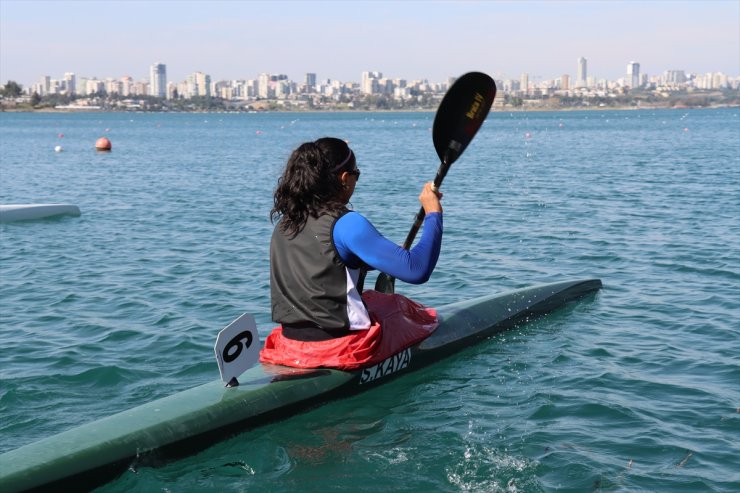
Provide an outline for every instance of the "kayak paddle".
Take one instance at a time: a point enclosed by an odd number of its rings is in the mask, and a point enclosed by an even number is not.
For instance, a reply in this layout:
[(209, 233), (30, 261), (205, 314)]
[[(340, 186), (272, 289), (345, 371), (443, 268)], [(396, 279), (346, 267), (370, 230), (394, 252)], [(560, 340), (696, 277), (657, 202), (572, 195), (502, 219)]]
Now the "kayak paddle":
[[(488, 114), (496, 93), (496, 86), (492, 77), (480, 72), (469, 72), (460, 77), (449, 89), (438, 107), (433, 126), (433, 142), (437, 153), (441, 161), (433, 183), (435, 190), (439, 189), (450, 167), (460, 156), (472, 140)], [(381, 271), (376, 281), (375, 290), (389, 294), (394, 292), (395, 278)], [(426, 214), (422, 206), (417, 214), (413, 225), (403, 245), (404, 249), (409, 250)]]

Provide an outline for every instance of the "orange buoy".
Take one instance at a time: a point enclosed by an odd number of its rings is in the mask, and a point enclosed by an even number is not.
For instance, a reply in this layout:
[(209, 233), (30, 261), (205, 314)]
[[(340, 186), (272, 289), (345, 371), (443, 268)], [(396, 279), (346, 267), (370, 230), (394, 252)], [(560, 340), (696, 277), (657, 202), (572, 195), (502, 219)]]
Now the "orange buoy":
[(108, 139), (104, 137), (100, 137), (96, 142), (95, 146), (96, 150), (103, 151), (109, 151), (112, 149), (112, 145), (109, 139)]

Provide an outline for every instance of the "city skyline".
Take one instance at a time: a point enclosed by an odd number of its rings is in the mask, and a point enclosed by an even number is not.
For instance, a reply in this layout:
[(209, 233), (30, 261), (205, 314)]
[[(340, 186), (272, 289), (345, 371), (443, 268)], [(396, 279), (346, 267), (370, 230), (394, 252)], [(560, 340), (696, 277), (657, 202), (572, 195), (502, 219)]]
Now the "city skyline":
[(389, 78), (420, 79), (440, 82), (470, 70), (482, 70), (499, 79), (517, 79), (525, 72), (532, 81), (557, 78), (567, 74), (576, 82), (578, 57), (587, 58), (589, 78), (614, 80), (626, 77), (628, 63), (639, 61), (642, 74), (657, 75), (667, 70), (683, 70), (689, 73), (723, 72), (732, 78), (740, 74), (740, 1), (679, 2), (671, 1), (631, 3), (615, 2), (470, 2), (221, 2), (187, 1), (184, 8), (174, 8), (171, 2), (108, 1), (94, 3), (73, 1), (1, 0), (0, 5), (0, 81), (14, 80), (28, 88), (46, 74), (58, 79), (68, 72), (99, 78), (129, 76), (136, 80), (149, 79), (150, 66), (158, 60), (167, 65), (167, 81), (181, 81), (197, 70), (218, 80), (243, 79), (262, 73), (282, 73), (297, 81), (314, 72), (319, 80), (356, 81), (364, 70), (380, 70)]
[[(22, 89), (29, 95), (35, 93), (43, 96), (51, 94), (84, 95), (91, 93), (100, 93), (126, 95), (144, 95), (170, 99), (176, 93), (179, 97), (210, 96), (241, 99), (249, 97), (269, 98), (291, 94), (321, 92), (327, 87), (327, 95), (346, 94), (351, 86), (363, 94), (395, 93), (397, 89), (427, 87), (433, 91), (443, 90), (456, 76), (450, 76), (444, 81), (434, 81), (426, 79), (408, 80), (401, 77), (385, 77), (381, 71), (363, 71), (360, 80), (319, 80), (315, 73), (307, 73), (298, 81), (294, 81), (284, 74), (261, 73), (253, 78), (246, 77), (236, 80), (219, 79), (199, 71), (191, 73), (182, 81), (168, 81), (167, 65), (158, 61), (149, 66), (149, 77), (136, 80), (129, 76), (94, 78), (72, 72), (65, 72), (63, 78), (55, 79), (45, 74), (36, 83)], [(625, 88), (629, 89), (657, 87), (666, 85), (681, 86), (690, 85), (701, 89), (738, 88), (740, 76), (732, 76), (716, 71), (700, 74), (692, 74), (680, 69), (666, 70), (658, 74), (647, 74), (640, 71), (640, 62), (630, 61), (626, 66), (626, 75), (615, 80), (597, 79), (588, 74), (588, 58), (579, 57), (577, 61), (576, 76), (565, 74), (552, 79), (530, 80), (529, 74), (523, 73), (516, 79), (497, 79), (505, 92), (526, 92), (530, 90), (565, 90), (594, 89), (599, 90)], [(411, 95), (408, 89), (395, 95), (403, 99)], [(219, 89), (237, 87), (236, 92), (228, 91), (219, 95)], [(268, 86), (273, 93), (276, 89), (278, 94), (268, 94)]]

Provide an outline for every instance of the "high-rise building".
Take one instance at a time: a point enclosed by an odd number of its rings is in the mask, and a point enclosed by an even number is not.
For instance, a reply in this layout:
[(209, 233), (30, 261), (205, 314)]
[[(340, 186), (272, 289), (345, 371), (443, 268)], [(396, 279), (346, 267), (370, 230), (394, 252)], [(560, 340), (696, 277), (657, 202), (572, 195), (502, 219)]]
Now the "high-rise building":
[(629, 62), (627, 66), (627, 70), (626, 85), (631, 88), (636, 88), (640, 87), (640, 64), (636, 62)]
[(77, 94), (76, 82), (76, 78), (75, 74), (71, 72), (64, 73), (64, 83), (65, 93), (71, 96)]
[(167, 87), (166, 64), (156, 63), (150, 67), (150, 83), (149, 87), (151, 96), (163, 98), (167, 97)]
[(120, 81), (113, 78), (107, 78), (104, 82), (104, 87), (105, 91), (108, 95), (115, 94), (122, 94), (122, 85)]
[(570, 86), (570, 76), (566, 74), (561, 75), (560, 84), (560, 89), (563, 90), (569, 90)]
[(687, 79), (684, 70), (667, 70), (664, 75), (664, 80), (666, 84), (672, 85), (681, 84), (685, 83)]
[(258, 75), (257, 84), (257, 96), (261, 98), (271, 98), (274, 94), (274, 88), (271, 87), (271, 78), (270, 74), (266, 73), (262, 73)]
[(99, 80), (95, 78), (86, 80), (86, 88), (85, 90), (87, 95), (96, 94), (105, 94), (105, 85), (104, 81)]
[(186, 97), (189, 98), (201, 96), (205, 96), (206, 97), (211, 96), (211, 79), (209, 75), (201, 72), (196, 72), (190, 75), (189, 75), (186, 81)]
[(179, 93), (178, 95), (177, 84), (173, 83), (174, 82), (169, 82), (167, 85), (167, 99), (170, 100), (178, 99)]
[(378, 80), (382, 78), (382, 72), (372, 72), (368, 71), (366, 72), (362, 72), (362, 76), (360, 89), (362, 94), (376, 94), (379, 90), (379, 85)]
[(578, 67), (576, 81), (576, 87), (583, 87), (587, 86), (588, 75), (587, 70), (587, 59), (584, 57), (580, 57), (578, 60)]
[(41, 96), (45, 96), (50, 94), (51, 86), (51, 80), (50, 76), (46, 75), (42, 76), (38, 83), (34, 87), (34, 92), (38, 93)]
[(131, 95), (133, 91), (133, 87), (134, 83), (133, 78), (129, 76), (125, 76), (121, 78), (121, 95), (127, 97)]
[(308, 86), (312, 87), (316, 86), (316, 84), (317, 78), (316, 73), (306, 73), (305, 78), (305, 85)]
[(529, 92), (529, 85), (528, 74), (526, 73), (522, 73), (520, 77), (520, 89), (523, 94), (528, 94)]
[(281, 79), (274, 82), (275, 86), (275, 97), (279, 99), (283, 99), (291, 93), (291, 89), (289, 81), (286, 79)]

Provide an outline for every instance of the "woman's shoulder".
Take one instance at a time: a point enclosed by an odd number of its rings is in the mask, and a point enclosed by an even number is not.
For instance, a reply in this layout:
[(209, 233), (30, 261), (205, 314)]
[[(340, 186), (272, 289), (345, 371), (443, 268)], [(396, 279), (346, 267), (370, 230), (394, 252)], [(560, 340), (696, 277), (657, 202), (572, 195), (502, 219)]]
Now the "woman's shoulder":
[(360, 213), (356, 211), (352, 210), (347, 210), (342, 216), (338, 218), (337, 222), (356, 224), (369, 223), (368, 219)]
[(348, 235), (352, 237), (358, 237), (362, 235), (375, 230), (375, 229), (371, 222), (364, 216), (360, 213), (355, 211), (348, 211), (337, 220), (334, 227), (335, 233), (342, 235)]

